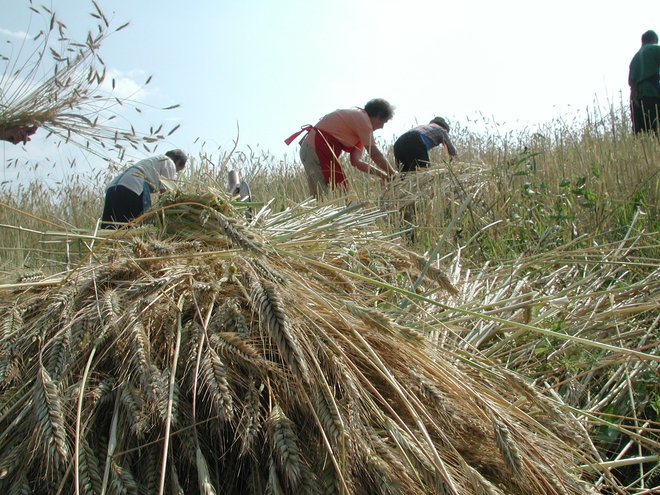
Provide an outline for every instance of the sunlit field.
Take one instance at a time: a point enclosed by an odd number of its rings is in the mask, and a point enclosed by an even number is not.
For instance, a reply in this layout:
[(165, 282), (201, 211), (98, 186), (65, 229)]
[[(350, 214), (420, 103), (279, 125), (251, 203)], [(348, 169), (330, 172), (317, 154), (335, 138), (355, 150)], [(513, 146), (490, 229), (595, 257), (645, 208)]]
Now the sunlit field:
[[(0, 199), (0, 487), (9, 493), (326, 493), (498, 495), (649, 494), (660, 491), (660, 354), (660, 236), (659, 232), (660, 140), (652, 135), (632, 136), (625, 104), (528, 129), (499, 132), (496, 123), (479, 132), (455, 122), (451, 135), (460, 155), (451, 162), (444, 150), (435, 150), (430, 168), (382, 182), (345, 166), (352, 189), (312, 200), (300, 161), (247, 151), (221, 150), (192, 156), (175, 190), (153, 197), (153, 209), (130, 226), (111, 232), (99, 228), (105, 186), (121, 166), (121, 146), (155, 145), (165, 137), (159, 128), (140, 138), (134, 131), (121, 135), (60, 119), (61, 109), (46, 105), (38, 109), (56, 132), (72, 131), (120, 151), (116, 161), (92, 177), (75, 171), (56, 188), (39, 181), (1, 185)], [(226, 194), (228, 171), (236, 169), (251, 188), (251, 203)], [(27, 123), (33, 117), (28, 96), (19, 116)], [(99, 30), (109, 28), (98, 10)], [(391, 155), (392, 143), (378, 143)]]
[[(363, 203), (380, 208), (389, 214), (378, 224), (383, 230), (396, 236), (402, 233), (409, 246), (420, 252), (434, 250), (441, 255), (454, 253), (458, 248), (476, 263), (511, 260), (523, 255), (538, 255), (561, 246), (580, 248), (604, 245), (640, 235), (652, 237), (658, 230), (658, 140), (648, 136), (635, 138), (630, 134), (626, 108), (612, 108), (609, 114), (588, 117), (586, 122), (551, 122), (536, 131), (501, 136), (477, 135), (459, 127), (452, 136), (460, 151), (459, 159), (451, 162), (443, 150), (433, 150), (433, 166), (416, 174), (405, 174), (385, 183), (359, 173), (346, 163), (344, 167), (350, 177), (351, 191), (332, 194), (325, 201), (342, 204)], [(7, 267), (53, 271), (64, 259), (39, 253), (58, 252), (60, 234), (94, 230), (102, 209), (105, 185), (120, 168), (119, 164), (91, 177), (74, 173), (55, 187), (47, 187), (40, 181), (21, 185), (5, 184), (1, 190), (3, 206), (0, 221), (5, 225), (3, 235), (4, 263)], [(251, 189), (255, 209), (264, 205), (279, 210), (310, 199), (304, 172), (298, 160), (283, 160), (263, 152), (257, 154), (227, 150), (193, 157), (181, 177), (181, 188), (195, 190), (206, 185), (224, 192), (229, 170), (238, 170)], [(658, 251), (651, 241), (647, 254), (653, 257)], [(387, 150), (393, 143), (379, 143)]]

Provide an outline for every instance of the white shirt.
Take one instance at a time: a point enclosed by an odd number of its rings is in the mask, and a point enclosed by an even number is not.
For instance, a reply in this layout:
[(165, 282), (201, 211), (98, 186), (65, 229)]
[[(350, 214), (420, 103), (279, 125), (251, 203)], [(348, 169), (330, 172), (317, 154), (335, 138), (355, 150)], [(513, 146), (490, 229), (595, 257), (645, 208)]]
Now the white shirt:
[(142, 194), (144, 182), (146, 182), (152, 192), (157, 192), (162, 190), (160, 177), (164, 177), (171, 180), (176, 179), (176, 167), (173, 161), (168, 157), (164, 155), (158, 155), (137, 162), (122, 173), (113, 179), (108, 188), (120, 185), (127, 188), (138, 195)]

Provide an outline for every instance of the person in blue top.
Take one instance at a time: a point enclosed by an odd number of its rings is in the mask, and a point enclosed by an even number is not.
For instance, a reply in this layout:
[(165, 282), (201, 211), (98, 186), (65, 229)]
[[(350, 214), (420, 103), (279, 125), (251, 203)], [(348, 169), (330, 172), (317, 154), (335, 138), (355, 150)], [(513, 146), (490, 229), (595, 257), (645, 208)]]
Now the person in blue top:
[(450, 127), (446, 120), (441, 117), (436, 117), (427, 124), (414, 127), (400, 136), (394, 143), (394, 152), (395, 160), (400, 172), (408, 172), (413, 171), (419, 168), (430, 166), (429, 151), (436, 146), (443, 145), (445, 146), (450, 157), (453, 158), (457, 156), (457, 152), (449, 136)]
[(628, 82), (631, 90), (631, 114), (633, 129), (635, 133), (654, 131), (659, 136), (660, 88), (660, 45), (658, 45), (658, 35), (650, 29), (641, 36), (642, 46), (630, 62)]

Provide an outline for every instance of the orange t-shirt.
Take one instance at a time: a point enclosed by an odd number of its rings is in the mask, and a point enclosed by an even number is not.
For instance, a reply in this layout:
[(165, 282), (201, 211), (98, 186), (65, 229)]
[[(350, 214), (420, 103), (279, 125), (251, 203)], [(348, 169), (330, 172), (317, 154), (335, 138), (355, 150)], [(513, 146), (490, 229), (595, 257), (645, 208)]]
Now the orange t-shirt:
[(358, 108), (353, 108), (349, 109), (339, 109), (324, 116), (314, 127), (322, 131), (331, 135), (344, 146), (349, 149), (357, 148), (362, 150), (371, 146), (373, 139), (373, 129), (369, 117), (364, 109)]

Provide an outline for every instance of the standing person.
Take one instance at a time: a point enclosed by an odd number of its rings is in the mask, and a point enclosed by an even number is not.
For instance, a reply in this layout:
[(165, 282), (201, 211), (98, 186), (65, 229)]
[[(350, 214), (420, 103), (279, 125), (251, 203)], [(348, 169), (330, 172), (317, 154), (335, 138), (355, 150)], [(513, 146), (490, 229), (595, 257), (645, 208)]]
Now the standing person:
[[(339, 161), (339, 157), (343, 151), (349, 154), (351, 165), (361, 171), (385, 179), (396, 172), (374, 142), (373, 131), (381, 129), (393, 116), (393, 108), (385, 99), (372, 99), (362, 108), (340, 109), (325, 115), (315, 126), (307, 125), (286, 140), (287, 145), (303, 132), (307, 132), (301, 144), (300, 157), (307, 174), (310, 193), (318, 198), (321, 194), (337, 187), (347, 188), (346, 180)], [(376, 166), (363, 160), (363, 153), (365, 149)]]
[(159, 155), (139, 161), (114, 178), (106, 190), (105, 201), (101, 227), (112, 229), (120, 227), (116, 223), (126, 223), (141, 215), (151, 207), (150, 192), (161, 192), (165, 190), (161, 177), (174, 181), (177, 173), (184, 169), (188, 158), (185, 152), (179, 149), (167, 151), (164, 155)]
[(654, 131), (656, 135), (660, 135), (659, 127), (660, 97), (660, 47), (658, 43), (658, 35), (650, 29), (641, 36), (642, 46), (630, 62), (628, 83), (631, 89), (631, 113), (633, 129), (635, 133)]
[(395, 160), (400, 172), (410, 172), (422, 167), (429, 167), (430, 163), (429, 156), (429, 151), (433, 148), (439, 145), (444, 145), (446, 148), (450, 157), (453, 158), (457, 156), (457, 152), (448, 134), (450, 129), (449, 125), (445, 119), (441, 117), (436, 117), (427, 124), (415, 127), (401, 135), (394, 143), (394, 152)]

